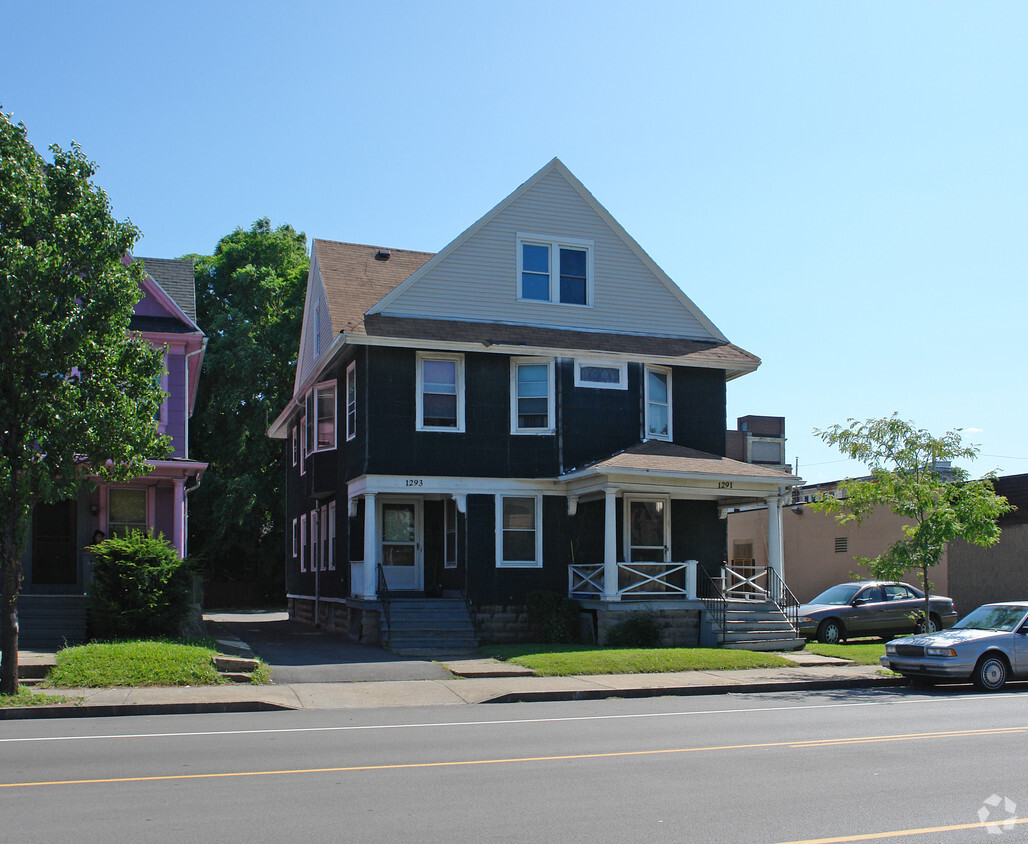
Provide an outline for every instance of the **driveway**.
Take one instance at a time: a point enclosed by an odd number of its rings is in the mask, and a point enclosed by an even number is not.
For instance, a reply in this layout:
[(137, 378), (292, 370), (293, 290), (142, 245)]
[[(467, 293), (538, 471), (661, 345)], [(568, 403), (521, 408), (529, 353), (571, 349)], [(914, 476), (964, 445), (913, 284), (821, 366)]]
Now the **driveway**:
[(407, 680), (446, 679), (452, 676), (449, 671), (434, 662), (401, 657), (380, 648), (354, 642), (343, 634), (319, 630), (291, 621), (285, 612), (238, 611), (203, 614), (211, 635), (217, 637), (218, 626), (245, 643), (271, 667), (273, 680), (278, 683), (323, 683)]

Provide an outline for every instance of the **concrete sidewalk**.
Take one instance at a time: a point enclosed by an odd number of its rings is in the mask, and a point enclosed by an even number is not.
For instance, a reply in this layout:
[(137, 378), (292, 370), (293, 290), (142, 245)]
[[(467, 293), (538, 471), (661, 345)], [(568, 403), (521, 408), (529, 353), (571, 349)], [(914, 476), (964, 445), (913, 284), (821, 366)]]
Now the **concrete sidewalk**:
[(549, 677), (524, 676), (523, 669), (484, 659), (449, 663), (446, 679), (351, 682), (287, 683), (264, 685), (233, 684), (220, 686), (77, 689), (49, 689), (45, 692), (70, 698), (67, 704), (42, 707), (0, 708), (0, 720), (18, 718), (87, 717), (302, 709), (339, 710), (363, 708), (599, 699), (613, 697), (645, 697), (770, 692), (788, 690), (846, 690), (903, 684), (905, 679), (880, 675), (878, 667), (824, 663), (783, 668), (644, 674)]

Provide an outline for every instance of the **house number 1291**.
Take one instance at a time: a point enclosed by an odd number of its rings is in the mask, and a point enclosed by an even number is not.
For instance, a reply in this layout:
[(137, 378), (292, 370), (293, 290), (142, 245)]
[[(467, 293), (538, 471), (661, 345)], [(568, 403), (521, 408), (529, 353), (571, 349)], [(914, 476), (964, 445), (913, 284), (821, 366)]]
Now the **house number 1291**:
[(407, 478), (409, 479), (405, 479), (405, 487), (419, 487), (423, 486), (423, 479), (411, 479)]
[(718, 484), (718, 489), (731, 489), (734, 483), (730, 481), (719, 481)]

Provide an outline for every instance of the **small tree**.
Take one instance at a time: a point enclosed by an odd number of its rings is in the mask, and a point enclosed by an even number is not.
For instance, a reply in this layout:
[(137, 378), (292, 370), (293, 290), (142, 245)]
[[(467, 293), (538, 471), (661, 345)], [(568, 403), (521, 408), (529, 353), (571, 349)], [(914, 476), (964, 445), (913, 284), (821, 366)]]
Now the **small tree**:
[(38, 503), (69, 499), (96, 482), (124, 482), (148, 472), (146, 459), (166, 456), (169, 447), (153, 423), (161, 402), (162, 352), (127, 334), (133, 307), (140, 297), (141, 265), (123, 263), (139, 234), (133, 225), (113, 220), (107, 195), (90, 181), (96, 169), (75, 144), (69, 152), (52, 146), (53, 162), (47, 163), (27, 140), (25, 127), (0, 112), (0, 552), (2, 579), (0, 695), (17, 692), (18, 650), (17, 601), (32, 509)]
[(923, 618), (926, 624), (930, 618), (928, 570), (937, 564), (948, 543), (957, 538), (982, 546), (994, 545), (999, 539), (998, 518), (1012, 509), (1004, 497), (994, 493), (992, 472), (977, 480), (970, 480), (968, 471), (951, 466), (950, 460), (976, 460), (979, 450), (977, 446), (963, 444), (960, 429), (936, 437), (895, 415), (861, 422), (850, 418), (846, 427), (838, 425), (814, 433), (849, 457), (864, 463), (870, 470), (870, 479), (844, 481), (839, 485), (843, 498), (826, 497), (813, 505), (816, 510), (835, 514), (839, 524), (858, 523), (882, 506), (911, 521), (902, 527), (903, 537), (890, 545), (878, 557), (858, 558), (877, 578), (898, 580), (907, 571), (917, 571), (924, 594)]

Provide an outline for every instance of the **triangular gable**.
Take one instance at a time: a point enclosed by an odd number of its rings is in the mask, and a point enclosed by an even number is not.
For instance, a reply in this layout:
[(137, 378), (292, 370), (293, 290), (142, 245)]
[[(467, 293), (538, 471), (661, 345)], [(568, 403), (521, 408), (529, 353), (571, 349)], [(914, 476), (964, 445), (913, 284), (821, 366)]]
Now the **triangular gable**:
[[(371, 308), (368, 313), (386, 316), (495, 322), (585, 331), (609, 332), (727, 342), (725, 337), (563, 164), (556, 157)], [(587, 307), (518, 300), (517, 257), (519, 236), (565, 239), (590, 244), (593, 274), (593, 302)]]
[[(161, 271), (156, 268), (152, 269), (146, 264), (148, 260), (156, 264), (156, 259), (137, 259), (129, 258), (130, 263), (134, 260), (141, 260), (147, 269), (141, 284), (143, 296), (135, 305), (133, 309), (134, 317), (162, 320), (172, 320), (182, 325), (177, 331), (185, 330), (202, 333), (195, 321), (160, 283), (156, 277)], [(192, 261), (173, 262), (164, 260), (163, 264), (180, 263), (192, 267)], [(192, 280), (192, 272), (190, 268), (189, 277)]]

